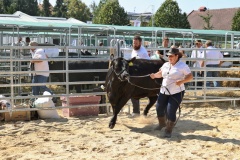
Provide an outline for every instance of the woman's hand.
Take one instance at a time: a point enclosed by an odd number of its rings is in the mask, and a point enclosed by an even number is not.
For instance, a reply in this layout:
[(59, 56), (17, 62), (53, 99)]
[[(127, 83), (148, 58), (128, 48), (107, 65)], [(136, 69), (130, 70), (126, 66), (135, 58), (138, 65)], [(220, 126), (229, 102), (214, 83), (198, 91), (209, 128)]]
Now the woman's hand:
[(156, 73), (149, 74), (151, 75), (149, 76), (153, 79), (157, 78), (161, 78), (162, 76), (162, 71), (161, 70)]
[(150, 76), (152, 79), (155, 79), (155, 74), (153, 73), (151, 73)]

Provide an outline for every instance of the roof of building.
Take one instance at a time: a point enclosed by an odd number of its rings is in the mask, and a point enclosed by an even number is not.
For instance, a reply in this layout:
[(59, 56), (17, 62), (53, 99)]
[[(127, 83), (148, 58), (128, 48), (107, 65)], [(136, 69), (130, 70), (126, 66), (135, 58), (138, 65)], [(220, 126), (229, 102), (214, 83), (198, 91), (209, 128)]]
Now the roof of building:
[(204, 6), (203, 6), (198, 9), (200, 10), (193, 10), (188, 16), (188, 20), (191, 26), (191, 29), (203, 29), (206, 24), (205, 23), (201, 16), (207, 16), (207, 14), (212, 15), (210, 22), (210, 23), (213, 27), (214, 30), (231, 30), (232, 19), (239, 8), (232, 8), (216, 9), (208, 10), (208, 9), (204, 11)]

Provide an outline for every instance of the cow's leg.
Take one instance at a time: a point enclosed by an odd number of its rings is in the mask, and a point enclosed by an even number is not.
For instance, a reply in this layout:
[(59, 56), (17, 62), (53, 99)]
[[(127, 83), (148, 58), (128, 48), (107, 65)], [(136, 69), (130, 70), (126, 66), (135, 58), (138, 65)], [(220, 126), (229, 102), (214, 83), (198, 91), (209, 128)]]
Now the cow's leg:
[(150, 109), (155, 103), (158, 97), (156, 96), (152, 96), (154, 97), (147, 97), (149, 98), (149, 102), (146, 107), (145, 106), (144, 113), (143, 112), (144, 116), (148, 116), (147, 115)]
[(130, 98), (131, 97), (127, 98), (125, 97), (124, 99), (120, 99), (117, 104), (118, 105), (112, 106), (113, 110), (113, 116), (111, 120), (110, 119), (109, 128), (112, 129), (113, 129), (115, 125), (117, 120), (117, 116), (119, 112), (120, 112), (123, 107), (127, 102)]
[[(116, 112), (116, 106), (114, 106), (112, 105), (112, 110), (113, 110), (113, 117), (111, 119), (109, 123), (109, 127), (110, 129), (113, 129), (116, 123), (116, 120), (117, 120), (117, 114), (120, 112), (120, 110), (118, 111), (118, 108)], [(117, 112), (118, 111), (118, 112)]]

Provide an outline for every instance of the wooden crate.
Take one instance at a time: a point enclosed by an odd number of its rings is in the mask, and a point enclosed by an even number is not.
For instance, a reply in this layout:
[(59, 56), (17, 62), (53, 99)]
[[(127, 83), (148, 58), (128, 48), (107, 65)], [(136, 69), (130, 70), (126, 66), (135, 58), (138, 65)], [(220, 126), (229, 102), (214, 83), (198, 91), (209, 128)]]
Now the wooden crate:
[[(30, 111), (15, 111), (11, 113), (13, 114), (12, 115), (11, 117), (9, 112), (4, 113), (4, 119), (6, 122), (13, 121), (22, 121), (31, 120), (31, 118)], [(23, 107), (17, 106), (15, 106), (14, 109), (23, 109)]]

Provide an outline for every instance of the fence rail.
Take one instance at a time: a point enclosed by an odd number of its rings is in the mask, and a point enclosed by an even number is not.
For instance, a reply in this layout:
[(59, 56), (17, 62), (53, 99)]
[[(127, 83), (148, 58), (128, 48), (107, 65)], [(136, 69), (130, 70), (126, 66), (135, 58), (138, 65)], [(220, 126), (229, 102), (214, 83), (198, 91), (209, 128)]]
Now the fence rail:
[[(42, 83), (37, 84), (33, 84), (30, 82), (21, 82), (22, 77), (33, 73), (33, 71), (24, 70), (22, 69), (27, 69), (28, 65), (21, 65), (22, 62), (29, 62), (32, 58), (21, 56), (21, 50), (28, 50), (33, 47), (2, 46), (1, 45), (0, 51), (5, 51), (4, 53), (0, 53), (0, 78), (8, 78), (8, 84), (1, 84), (0, 89), (6, 88), (10, 88), (9, 93), (7, 93), (9, 97), (0, 98), (0, 100), (5, 99), (10, 101), (13, 106), (21, 101), (20, 105), (24, 106), (27, 105), (27, 101), (32, 98), (47, 97), (59, 97), (63, 96), (67, 97), (67, 101), (69, 101), (69, 97), (76, 96), (85, 96), (94, 95), (105, 96), (105, 92), (77, 93), (72, 93), (69, 89), (69, 85), (98, 85), (103, 84), (106, 82), (101, 80), (78, 81), (70, 82), (69, 79), (69, 74), (72, 73), (104, 73), (108, 71), (108, 69), (85, 69), (71, 70), (67, 67), (63, 71), (60, 67), (59, 70), (50, 70), (49, 73), (65, 73), (66, 78), (66, 82), (50, 82), (46, 83), (47, 85), (66, 86), (64, 93), (47, 96), (35, 96), (31, 95), (31, 92), (27, 92), (27, 96), (22, 96), (21, 94), (26, 92), (22, 92), (22, 87), (26, 87), (39, 86), (44, 84)], [(240, 101), (240, 97), (212, 96), (206, 94), (210, 91), (224, 91), (233, 92), (240, 91), (240, 87), (207, 87), (206, 84), (207, 81), (223, 81), (240, 82), (240, 76), (224, 77), (208, 77), (205, 75), (202, 77), (198, 77), (194, 74), (194, 78), (187, 88), (186, 92), (194, 95), (186, 95), (182, 103), (214, 102), (230, 101), (232, 105), (236, 106), (236, 101)], [(67, 65), (68, 62), (77, 61), (85, 61), (90, 62), (103, 61), (108, 62), (110, 58), (110, 54), (120, 55), (116, 52), (119, 52), (116, 47), (85, 47), (82, 46), (78, 47), (57, 47), (61, 50), (63, 50), (66, 52), (66, 56), (51, 58), (47, 59), (47, 61), (65, 61)], [(86, 49), (84, 50), (91, 49), (107, 50), (108, 54), (104, 55), (95, 56), (89, 57), (68, 58), (68, 49), (79, 49), (77, 50)], [(209, 71), (224, 72), (238, 72), (238, 75), (240, 75), (240, 67), (222, 68), (218, 67), (212, 68), (192, 68), (191, 62), (198, 60), (209, 61), (210, 59), (186, 58), (184, 58), (181, 60), (190, 62), (190, 68), (194, 72), (201, 71), (205, 72)], [(33, 108), (15, 109), (12, 107), (7, 110), (0, 110), (0, 113), (6, 112), (25, 111), (48, 110), (56, 109), (69, 108), (87, 107), (90, 105), (70, 105), (67, 102), (68, 106), (56, 106), (56, 108)], [(240, 49), (221, 49), (222, 52), (230, 52), (230, 58), (224, 58), (223, 60), (227, 62), (240, 62)], [(91, 106), (106, 106), (109, 111), (110, 104), (106, 102), (101, 104), (91, 104)], [(133, 49), (127, 48), (119, 48), (123, 52), (132, 50)], [(181, 48), (187, 52), (193, 51), (192, 49), (186, 48)], [(195, 82), (203, 82), (203, 86), (197, 86)], [(201, 96), (197, 96), (197, 93), (201, 90), (203, 92)], [(160, 49), (158, 48), (151, 48), (152, 52)], [(56, 48), (51, 46), (45, 48)], [(202, 49), (205, 53), (207, 49)], [(239, 57), (233, 57), (237, 55), (239, 55)], [(216, 59), (211, 59), (211, 60), (218, 60)], [(42, 48), (42, 46), (37, 48)]]

